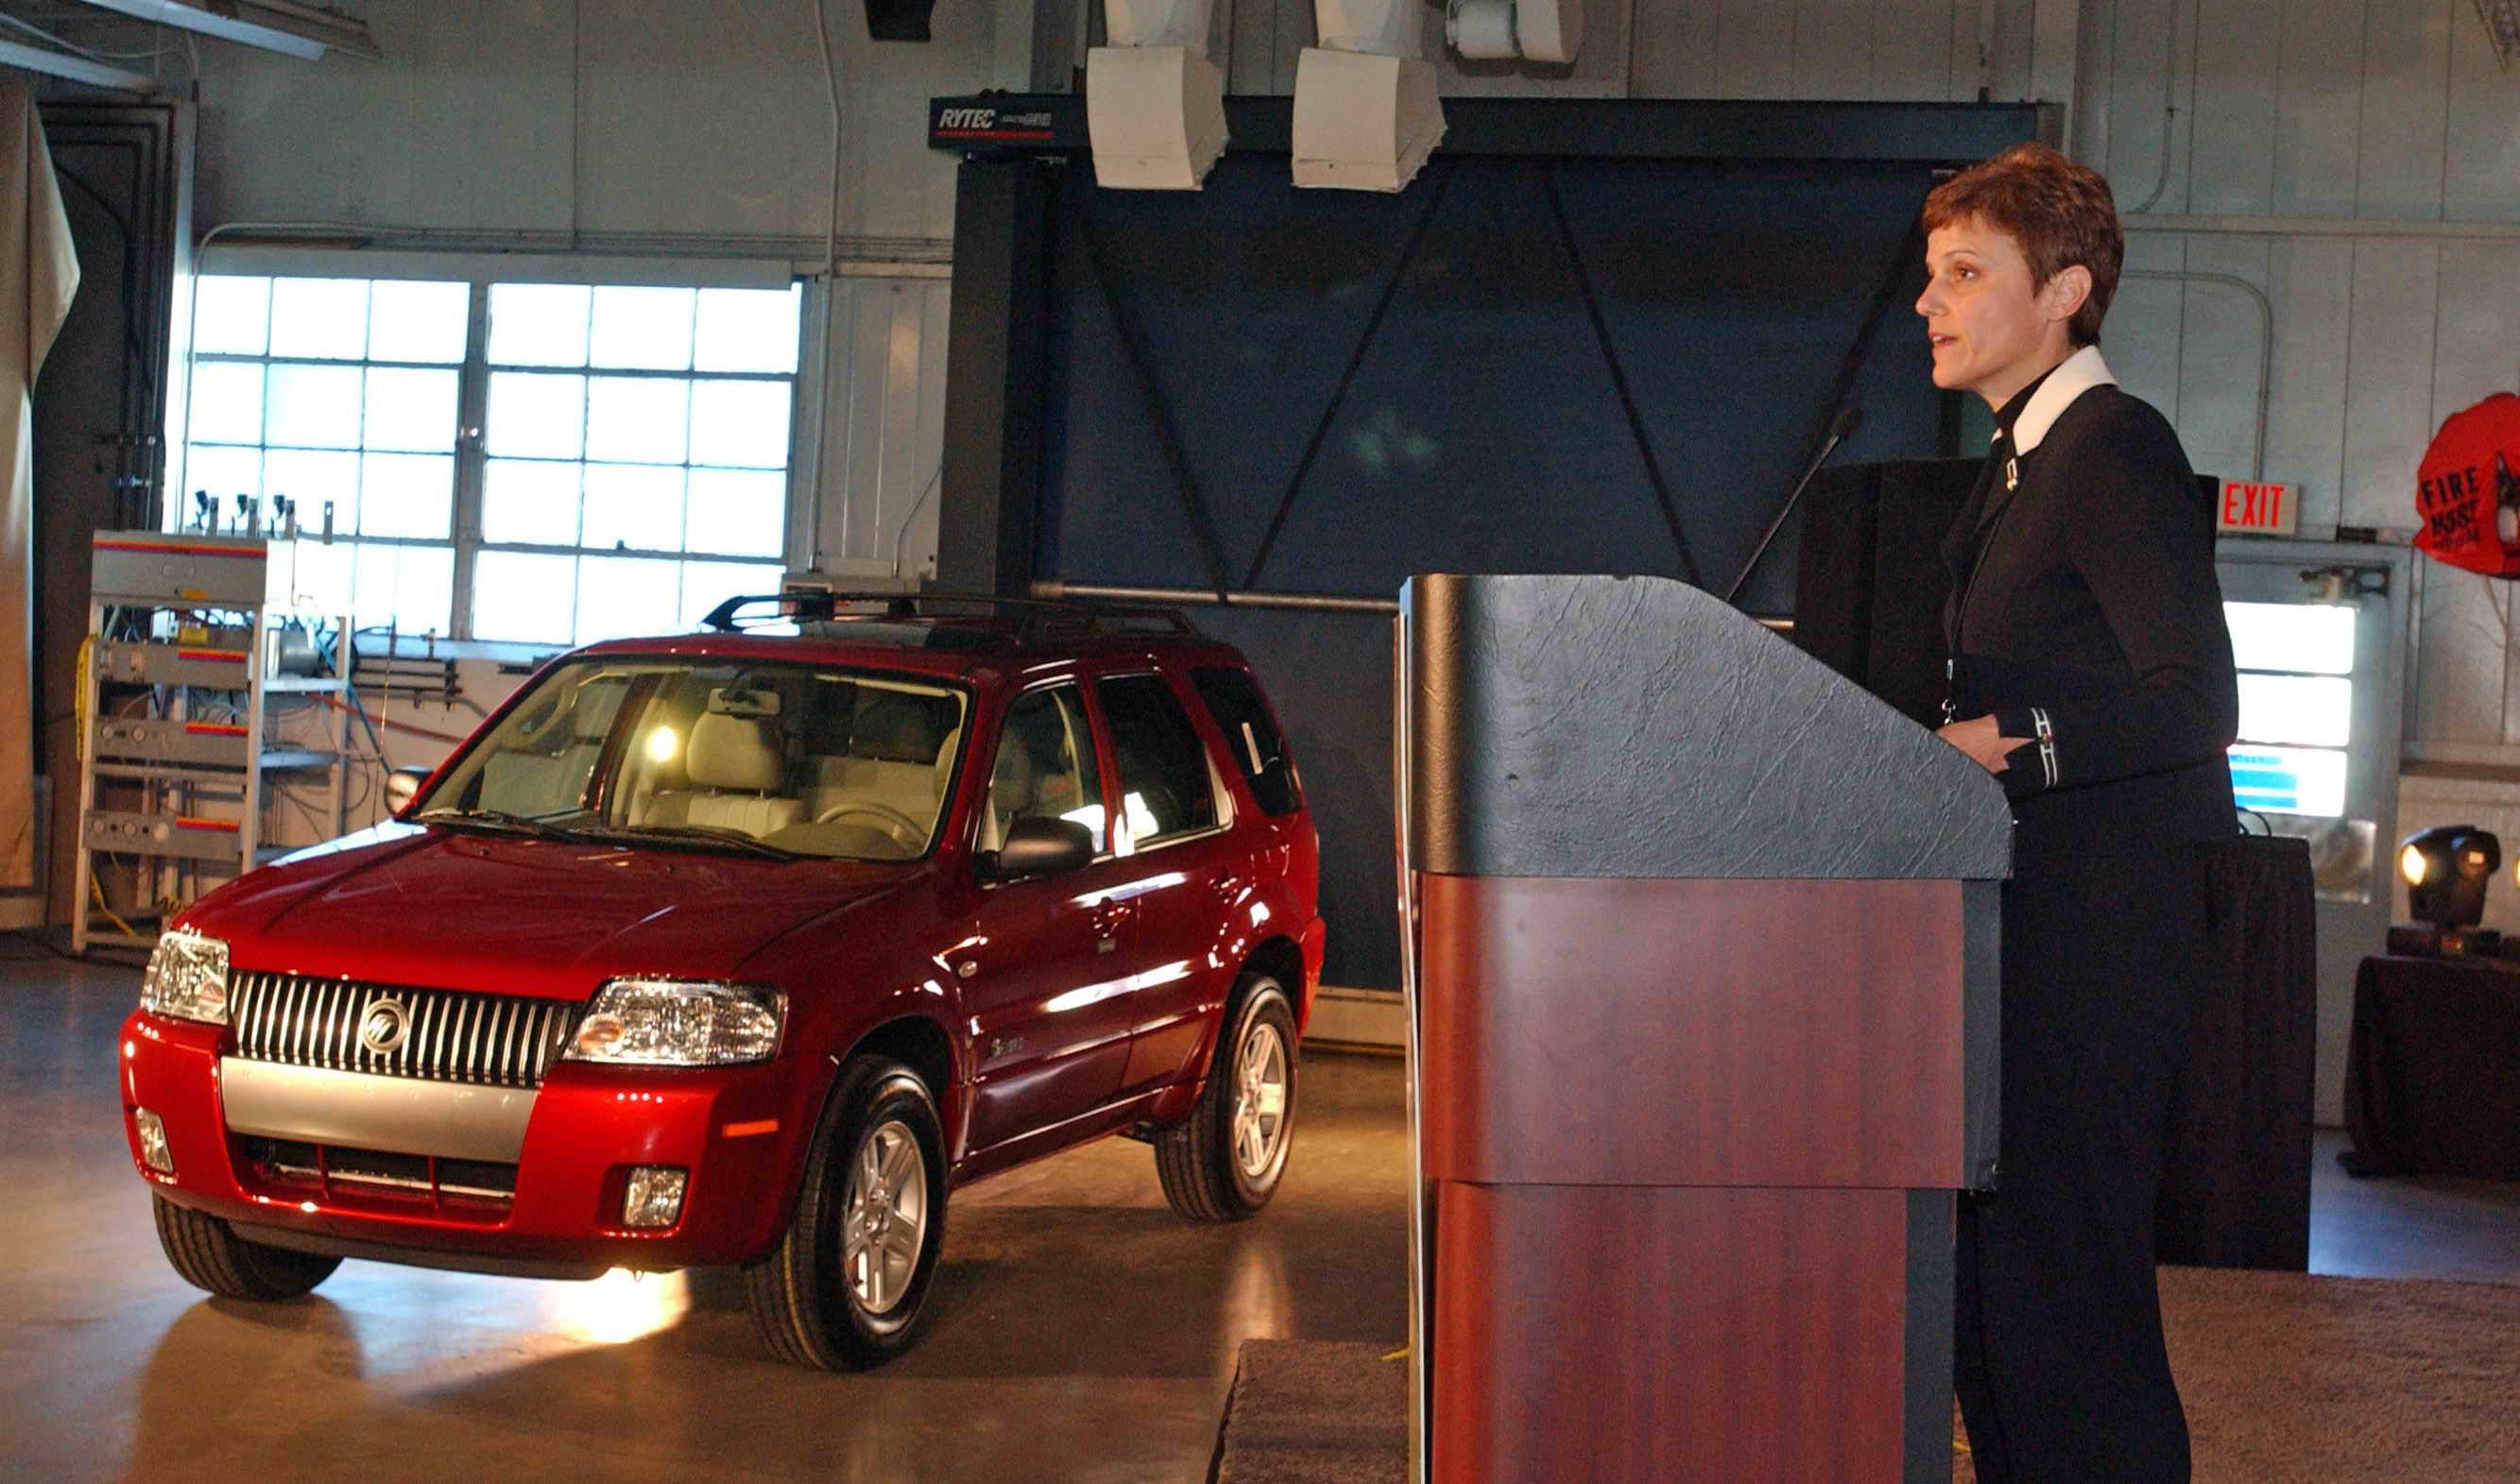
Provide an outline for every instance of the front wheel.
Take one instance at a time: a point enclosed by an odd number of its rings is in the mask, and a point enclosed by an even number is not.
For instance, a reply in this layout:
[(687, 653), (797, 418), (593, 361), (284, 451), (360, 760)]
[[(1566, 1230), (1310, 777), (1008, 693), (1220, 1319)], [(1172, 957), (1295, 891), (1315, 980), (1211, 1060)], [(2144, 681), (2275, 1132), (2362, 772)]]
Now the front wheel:
[(157, 1230), (169, 1264), (189, 1282), (219, 1297), (270, 1302), (294, 1297), (312, 1290), (339, 1266), (340, 1258), (271, 1247), (240, 1237), (226, 1221), (175, 1204), (152, 1192)]
[(766, 1345), (785, 1362), (816, 1370), (863, 1370), (892, 1359), (910, 1346), (936, 1269), (944, 1232), (946, 1178), (942, 1126), (930, 1092), (910, 1068), (882, 1058), (859, 1056), (844, 1063), (806, 1165), (794, 1215), (778, 1248), (744, 1270), (749, 1306)]
[(1159, 1178), (1168, 1200), (1177, 1213), (1193, 1220), (1218, 1222), (1247, 1219), (1268, 1203), (1283, 1176), (1291, 1147), (1296, 1088), (1296, 1048), (1292, 1011), (1283, 988), (1271, 976), (1255, 974), (1244, 977), (1193, 1115), (1179, 1125), (1158, 1131), (1154, 1140)]

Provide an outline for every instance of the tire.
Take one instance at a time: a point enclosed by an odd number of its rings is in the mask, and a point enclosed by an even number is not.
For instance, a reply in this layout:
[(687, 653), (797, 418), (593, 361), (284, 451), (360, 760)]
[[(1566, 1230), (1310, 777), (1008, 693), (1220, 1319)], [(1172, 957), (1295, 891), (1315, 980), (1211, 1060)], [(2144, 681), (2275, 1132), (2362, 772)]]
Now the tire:
[[(865, 1370), (891, 1360), (912, 1344), (937, 1268), (946, 1215), (946, 1170), (941, 1121), (931, 1093), (911, 1069), (888, 1059), (863, 1055), (843, 1063), (807, 1159), (793, 1216), (777, 1248), (744, 1270), (748, 1304), (765, 1344), (781, 1361), (818, 1371)], [(852, 1213), (873, 1229), (853, 1234)], [(870, 1202), (865, 1194), (878, 1189), (885, 1192)]]
[(162, 1248), (171, 1266), (185, 1281), (216, 1296), (256, 1301), (276, 1301), (299, 1296), (313, 1289), (337, 1269), (342, 1259), (271, 1247), (240, 1237), (226, 1221), (176, 1204), (153, 1193), (156, 1225)]
[(1282, 986), (1267, 974), (1249, 974), (1239, 984), (1205, 1085), (1191, 1118), (1155, 1133), (1156, 1167), (1165, 1195), (1176, 1212), (1194, 1221), (1219, 1222), (1245, 1220), (1268, 1204), (1282, 1178), (1290, 1154), (1296, 1106), (1297, 1050), (1291, 1007)]

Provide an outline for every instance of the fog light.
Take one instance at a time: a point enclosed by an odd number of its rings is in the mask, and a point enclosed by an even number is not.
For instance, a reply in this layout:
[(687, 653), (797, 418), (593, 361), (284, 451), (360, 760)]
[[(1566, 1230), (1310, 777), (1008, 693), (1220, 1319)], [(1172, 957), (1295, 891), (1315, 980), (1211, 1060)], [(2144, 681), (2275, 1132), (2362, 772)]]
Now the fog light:
[(170, 1177), (175, 1173), (161, 1119), (147, 1108), (137, 1108), (133, 1114), (144, 1163), (152, 1170)]
[(687, 1182), (687, 1171), (682, 1167), (639, 1166), (631, 1170), (623, 1210), (623, 1225), (635, 1228), (660, 1228), (673, 1226), (679, 1217)]

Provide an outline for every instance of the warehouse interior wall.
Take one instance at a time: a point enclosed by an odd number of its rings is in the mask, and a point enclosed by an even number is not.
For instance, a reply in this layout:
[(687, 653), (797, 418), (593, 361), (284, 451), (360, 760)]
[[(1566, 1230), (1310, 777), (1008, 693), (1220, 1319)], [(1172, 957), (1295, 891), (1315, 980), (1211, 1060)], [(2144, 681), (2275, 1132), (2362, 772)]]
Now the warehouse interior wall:
[[(2273, 337), (2263, 454), (2265, 474), (2302, 485), (2305, 537), (2357, 526), (2398, 541), (2412, 527), (2412, 468), (2441, 419), (2520, 377), (2520, 76), (2498, 67), (2472, 0), (1624, 0), (1595, 7), (1585, 51), (1564, 69), (1443, 67), (1448, 93), (1842, 99), (2067, 98), (2070, 145), (2117, 183), (2137, 271), (2224, 275), (2264, 293)], [(361, 0), (387, 61), (298, 63), (210, 41), (198, 44), (202, 140), (198, 221), (338, 220), (518, 235), (538, 247), (689, 241), (817, 253), (831, 219), (831, 117), (811, 5), (801, 0)], [(895, 563), (931, 533), (945, 327), (939, 247), (951, 235), (954, 160), (924, 148), (926, 99), (1064, 76), (1074, 62), (1036, 43), (1078, 33), (1065, 0), (1037, 22), (1031, 0), (937, 0), (931, 43), (870, 43), (860, 8), (834, 0), (829, 12), (842, 119), (838, 231), (845, 256), (925, 266), (931, 277), (851, 277), (836, 301), (819, 490), (826, 558)], [(2511, 588), (2418, 562), (2422, 590), (2409, 691), (2403, 829), (2460, 817), (2519, 834), (2520, 686), (2514, 686)], [(2258, 463), (2259, 304), (2234, 283), (2130, 280), (2111, 318), (2106, 350), (2126, 385), (2171, 414), (2199, 469), (2240, 474)], [(1214, 48), (1236, 92), (1286, 92), (1311, 23), (1309, 0), (1218, 0)], [(178, 87), (192, 70), (179, 46), (151, 65)], [(2494, 914), (2520, 929), (2520, 902), (2503, 893)]]

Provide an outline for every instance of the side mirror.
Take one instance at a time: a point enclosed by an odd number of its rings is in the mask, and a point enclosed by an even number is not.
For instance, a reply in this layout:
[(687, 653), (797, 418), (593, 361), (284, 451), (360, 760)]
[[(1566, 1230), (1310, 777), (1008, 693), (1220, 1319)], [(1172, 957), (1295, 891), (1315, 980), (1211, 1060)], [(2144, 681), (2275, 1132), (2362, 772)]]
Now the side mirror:
[(1058, 819), (1027, 818), (1012, 823), (989, 870), (994, 879), (1007, 880), (1062, 873), (1090, 865), (1095, 855), (1093, 832), (1081, 824)]
[(417, 767), (407, 767), (394, 769), (384, 780), (384, 801), (388, 815), (399, 818), (415, 799), (421, 787), (430, 776), (433, 770)]

